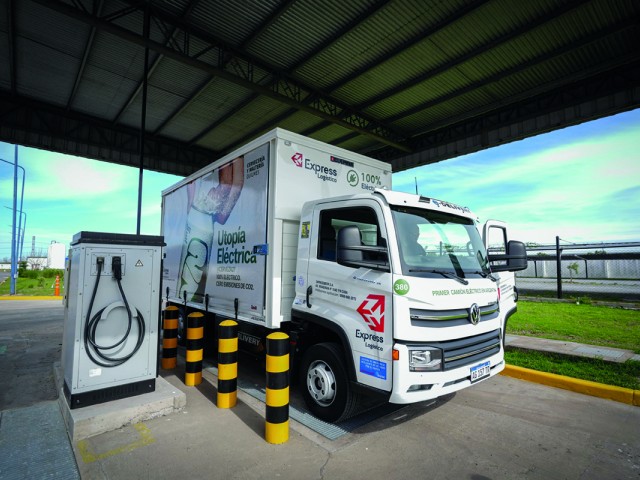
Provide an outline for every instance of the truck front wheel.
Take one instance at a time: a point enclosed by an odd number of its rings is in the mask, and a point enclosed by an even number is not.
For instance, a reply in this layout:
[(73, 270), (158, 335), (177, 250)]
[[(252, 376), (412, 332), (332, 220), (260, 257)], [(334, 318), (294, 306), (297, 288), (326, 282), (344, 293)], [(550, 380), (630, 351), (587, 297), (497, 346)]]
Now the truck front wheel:
[(344, 359), (340, 347), (333, 343), (321, 343), (312, 346), (305, 352), (302, 362), (300, 385), (303, 397), (310, 411), (317, 417), (328, 422), (335, 422), (353, 415), (357, 409), (358, 395), (352, 391), (344, 364)]

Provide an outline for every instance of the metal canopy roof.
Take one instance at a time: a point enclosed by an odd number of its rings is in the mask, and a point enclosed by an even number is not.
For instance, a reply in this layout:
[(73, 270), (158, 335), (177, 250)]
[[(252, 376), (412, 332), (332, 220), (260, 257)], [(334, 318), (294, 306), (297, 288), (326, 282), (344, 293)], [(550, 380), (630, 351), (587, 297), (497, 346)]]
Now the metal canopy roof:
[(145, 168), (184, 176), (277, 126), (389, 162), (398, 171), (640, 106), (640, 2), (633, 0), (461, 0), (439, 1), (417, 0), (156, 0), (152, 1), (92, 0), (0, 0), (0, 140), (139, 167), (142, 149)]

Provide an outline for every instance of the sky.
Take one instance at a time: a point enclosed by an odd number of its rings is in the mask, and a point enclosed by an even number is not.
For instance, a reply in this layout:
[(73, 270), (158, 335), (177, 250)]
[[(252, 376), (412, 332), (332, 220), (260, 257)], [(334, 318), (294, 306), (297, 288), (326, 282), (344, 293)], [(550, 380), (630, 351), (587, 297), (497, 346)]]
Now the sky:
[[(509, 225), (509, 238), (540, 244), (554, 244), (556, 236), (569, 243), (625, 241), (640, 241), (640, 109), (624, 113), (402, 172), (393, 174), (393, 190), (415, 193), (417, 180), (419, 194), (469, 207), (483, 222), (489, 219), (505, 220)], [(18, 147), (18, 164), (25, 169), (24, 197), (22, 210), (26, 215), (23, 257), (30, 254), (34, 235), (36, 252), (46, 254), (48, 245), (53, 242), (69, 244), (75, 234), (81, 231), (136, 233), (139, 169), (24, 147)], [(15, 146), (0, 142), (0, 202), (0, 261), (11, 256), (13, 170)], [(145, 171), (143, 177), (143, 196), (140, 234), (160, 235), (161, 207), (161, 191), (182, 179), (178, 176)], [(20, 169), (18, 175), (18, 210), (22, 176)]]

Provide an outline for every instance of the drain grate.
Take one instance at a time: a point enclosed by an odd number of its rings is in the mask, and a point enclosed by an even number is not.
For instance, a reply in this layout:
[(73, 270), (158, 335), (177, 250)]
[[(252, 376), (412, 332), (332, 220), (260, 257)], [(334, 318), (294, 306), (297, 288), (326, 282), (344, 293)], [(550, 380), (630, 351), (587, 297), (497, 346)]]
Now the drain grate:
[[(334, 424), (325, 422), (310, 414), (309, 412), (299, 409), (292, 405), (289, 406), (289, 417), (331, 440), (335, 440), (346, 434), (371, 422), (377, 419), (406, 407), (406, 405), (387, 404), (383, 404), (364, 411), (355, 416), (341, 422)], [(266, 399), (266, 394), (264, 388), (260, 388), (255, 385), (238, 378), (237, 382), (239, 389), (260, 401), (264, 403)], [(210, 367), (205, 369), (209, 372), (217, 376), (217, 367)]]
[(30, 479), (54, 479), (75, 480), (80, 479), (73, 451), (70, 444), (57, 400), (24, 408), (0, 411), (0, 477), (7, 480)]

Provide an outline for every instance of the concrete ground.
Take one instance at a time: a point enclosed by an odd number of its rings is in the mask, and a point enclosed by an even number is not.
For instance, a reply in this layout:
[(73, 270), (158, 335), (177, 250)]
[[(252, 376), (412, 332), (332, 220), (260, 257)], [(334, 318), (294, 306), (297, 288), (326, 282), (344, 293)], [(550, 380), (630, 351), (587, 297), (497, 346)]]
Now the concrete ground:
[[(85, 479), (205, 478), (364, 479), (466, 478), (470, 479), (503, 478), (607, 478), (640, 478), (640, 409), (633, 406), (502, 376), (498, 376), (431, 404), (414, 404), (375, 420), (332, 441), (298, 422), (291, 421), (289, 442), (277, 446), (264, 441), (264, 404), (240, 390), (238, 406), (227, 410), (215, 407), (216, 377), (205, 371), (203, 383), (196, 387), (185, 387), (180, 369), (160, 372), (165, 381), (187, 395), (184, 409), (75, 442), (71, 445), (78, 472)], [(10, 458), (18, 447), (11, 432), (4, 429), (15, 414), (56, 401), (56, 388), (48, 384), (52, 379), (52, 367), (23, 371), (18, 366), (59, 360), (62, 326), (62, 309), (59, 301), (49, 302), (0, 302), (0, 367), (3, 389), (14, 389), (0, 397), (0, 452)], [(13, 464), (0, 462), (0, 478), (31, 478)], [(43, 451), (27, 455), (27, 462), (42, 462)], [(49, 473), (51, 478), (73, 478), (59, 471)], [(260, 379), (263, 375), (258, 368), (251, 374)], [(34, 436), (38, 435), (38, 421), (34, 421)], [(69, 441), (63, 433), (61, 441)]]
[(94, 437), (73, 448), (82, 478), (103, 479), (146, 478), (178, 478), (182, 475), (192, 478), (258, 479), (263, 478), (314, 479), (453, 478), (457, 479), (516, 478), (637, 478), (640, 473), (640, 410), (634, 407), (499, 376), (431, 405), (413, 405), (371, 423), (332, 442), (298, 424), (292, 423), (289, 442), (272, 446), (264, 441), (264, 405), (241, 393), (239, 404), (232, 410), (221, 410), (214, 406), (215, 389), (209, 377), (198, 388), (186, 388), (178, 376), (166, 375), (167, 381), (187, 394), (187, 407), (181, 412), (144, 422), (144, 434), (132, 425)]

